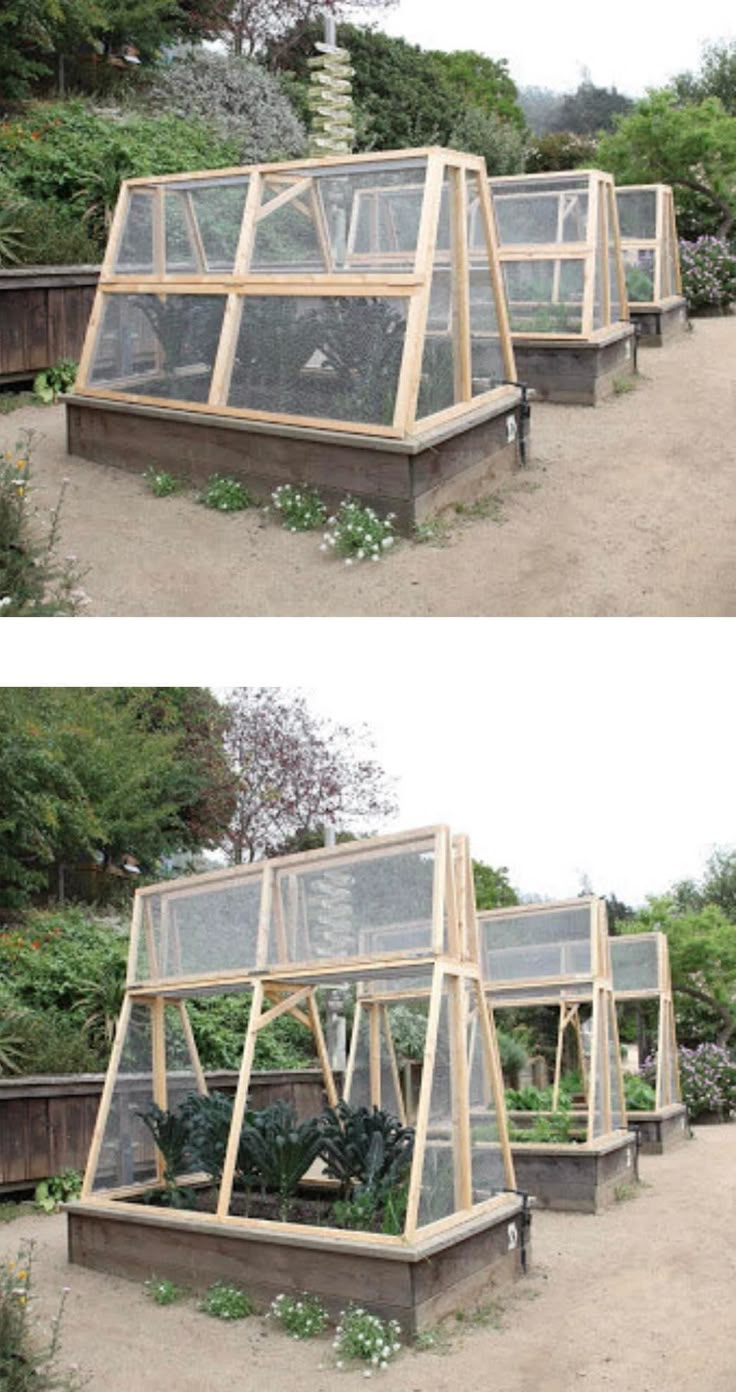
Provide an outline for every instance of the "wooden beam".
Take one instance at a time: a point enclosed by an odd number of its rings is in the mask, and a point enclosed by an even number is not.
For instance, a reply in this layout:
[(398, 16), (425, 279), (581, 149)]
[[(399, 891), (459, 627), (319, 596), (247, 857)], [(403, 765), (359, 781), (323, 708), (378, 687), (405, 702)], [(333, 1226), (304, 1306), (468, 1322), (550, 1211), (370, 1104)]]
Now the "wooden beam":
[(132, 1005), (130, 998), (126, 993), (116, 1028), (115, 1037), (106, 1075), (89, 1151), (81, 1193), (83, 1199), (88, 1198), (92, 1192), (96, 1176), (104, 1133), (108, 1121), (113, 1092), (118, 1076), (122, 1053), (128, 1034)]
[(437, 964), (434, 968), (424, 1053), (424, 1061), (415, 1129), (415, 1142), (410, 1175), (404, 1236), (409, 1242), (415, 1239), (417, 1231), (420, 1199), (435, 1062), (444, 977), (442, 965)]
[(414, 294), (410, 302), (396, 396), (393, 422), (394, 428), (400, 436), (411, 434), (416, 417), (426, 328), (431, 293), (433, 261), (436, 244), (444, 171), (443, 161), (435, 157), (428, 161), (424, 195), (417, 240), (415, 269), (424, 279), (424, 283)]
[(359, 1042), (363, 1016), (365, 1009), (362, 1000), (358, 997), (353, 1018), (353, 1024), (343, 1086), (343, 1096), (348, 1102), (350, 1099), (353, 1079), (354, 1075), (356, 1058)]
[(452, 297), (452, 325), (455, 392), (455, 402), (470, 402), (472, 398), (472, 379), (469, 294), (468, 213), (465, 170), (452, 167), (449, 172), (451, 211), (451, 235), (452, 259), (451, 279)]
[(285, 997), (260, 1016), (256, 1029), (259, 1031), (286, 1013), (290, 1013), (292, 1009), (310, 996), (312, 992), (311, 986), (304, 986)]
[(459, 978), (448, 978), (448, 1020), (450, 1039), (452, 1121), (455, 1191), (455, 1209), (460, 1210), (472, 1208), (473, 1199), (468, 1061), (467, 1052), (466, 990), (464, 981)]
[(503, 1161), (507, 1188), (511, 1190), (516, 1188), (515, 1174), (512, 1154), (508, 1133), (508, 1121), (503, 1078), (500, 1062), (494, 1016), (482, 988), (482, 984), (479, 980), (476, 985), (476, 1005), (490, 1087), (494, 1105), (496, 1122)]
[(208, 1088), (204, 1072), (201, 1063), (194, 1035), (185, 1002), (181, 999), (177, 1003), (184, 1035), (197, 1084), (197, 1090), (200, 1095), (208, 1095)]
[(379, 1008), (376, 1004), (368, 1008), (369, 1036), (369, 1064), (370, 1086), (370, 1100), (371, 1106), (380, 1108), (382, 1104), (381, 1095), (381, 1060), (380, 1037), (380, 1023)]
[(136, 890), (134, 894), (126, 976), (126, 985), (131, 985), (137, 978), (138, 955), (142, 920), (143, 916), (143, 901)]
[(338, 1095), (321, 1024), (315, 992), (312, 988), (308, 998), (308, 1007), (313, 1035), (324, 1079), (329, 1104), (332, 1108), (338, 1105)]
[[(155, 997), (150, 1006), (152, 1053), (152, 1091), (154, 1103), (163, 1111), (167, 1111), (167, 1085), (164, 1002), (163, 997)], [(163, 1180), (165, 1166), (162, 1152), (156, 1146), (156, 1170), (158, 1179)]]
[[(243, 304), (242, 299), (234, 293), (229, 293), (227, 299), (208, 397), (208, 406), (224, 406), (228, 399), (241, 323)], [(249, 183), (243, 214), (243, 218), (233, 265), (233, 283), (246, 274), (251, 262), (256, 230), (256, 225), (262, 194), (262, 179), (255, 173)]]
[(233, 1105), (232, 1119), (221, 1180), (216, 1216), (221, 1222), (229, 1215), (235, 1167), (244, 1117), (257, 1037), (259, 1019), (263, 1001), (263, 982), (257, 981), (255, 985), (237, 1088)]
[(256, 215), (256, 222), (260, 222), (288, 203), (304, 194), (309, 192), (313, 184), (313, 180), (308, 177), (296, 180), (285, 188), (272, 199), (265, 203), (261, 203)]

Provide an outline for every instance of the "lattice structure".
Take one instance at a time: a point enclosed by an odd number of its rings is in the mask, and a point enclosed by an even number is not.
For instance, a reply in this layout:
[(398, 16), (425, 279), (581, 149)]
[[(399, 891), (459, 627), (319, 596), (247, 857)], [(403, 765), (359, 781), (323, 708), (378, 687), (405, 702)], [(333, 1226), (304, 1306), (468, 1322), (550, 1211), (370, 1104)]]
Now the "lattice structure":
[(515, 341), (541, 337), (587, 340), (604, 335), (614, 326), (629, 319), (615, 192), (611, 175), (595, 170), (494, 178), (490, 181), (508, 302), (510, 325)]
[(436, 148), (320, 159), (127, 181), (120, 195), (76, 383), (76, 395), (165, 408), (173, 414), (188, 412), (405, 439), (447, 419), (459, 420), (491, 402), (516, 404), (515, 370), (484, 162), (478, 157)]
[(658, 1032), (656, 1094), (656, 1106), (658, 1110), (682, 1101), (677, 1051), (676, 1031), (667, 937), (659, 931), (639, 934), (628, 934), (611, 938), (610, 943), (614, 990), (616, 1001), (633, 1001), (656, 1000), (658, 1004)]
[(632, 308), (660, 306), (670, 300), (682, 296), (682, 281), (673, 193), (669, 186), (660, 184), (619, 187), (616, 192), (623, 256), (629, 301)]
[[(136, 1209), (136, 1198), (163, 1179), (162, 1158), (151, 1146), (138, 1112), (151, 1100), (166, 1110), (192, 1090), (207, 1091), (185, 1002), (206, 996), (249, 993), (251, 1004), (226, 1156), (217, 1198), (217, 1220), (258, 1231), (325, 1234), (326, 1229), (240, 1217), (233, 1212), (233, 1182), (257, 1036), (285, 1011), (312, 1032), (329, 1102), (336, 1103), (337, 1093), (323, 1037), (316, 990), (337, 981), (355, 986), (357, 998), (347, 1093), (356, 1103), (366, 1101), (403, 1116), (390, 1019), (391, 1005), (404, 1000), (424, 1001), (428, 1009), (427, 1037), (403, 1236), (371, 1235), (371, 1243), (404, 1244), (477, 1219), (481, 1224), (506, 1206), (515, 1180), (506, 1127), (503, 1088), (492, 1016), (487, 1007), (467, 916), (469, 857), (453, 855), (448, 828), (434, 827), (239, 867), (141, 889), (136, 896), (130, 948), (127, 989), (84, 1182), (83, 1200), (99, 1208)], [(475, 1141), (470, 1129), (470, 1106), (482, 1096), (493, 1137)], [(207, 1213), (175, 1211), (171, 1221), (195, 1224), (212, 1220)], [(482, 1044), (479, 1057), (469, 1051), (471, 1015)], [(330, 1236), (345, 1244), (366, 1236), (330, 1229)], [(180, 1176), (188, 1184), (210, 1184), (209, 1176)], [(457, 874), (466, 887), (456, 892)]]
[(587, 1068), (587, 1144), (626, 1129), (626, 1114), (605, 902), (596, 898), (582, 898), (567, 902), (525, 905), (483, 912), (478, 915), (481, 966), (487, 994), (494, 1010), (554, 1005), (560, 1011), (555, 1088), (558, 1092), (565, 1029), (580, 1027), (580, 1005), (590, 1005), (590, 1056)]

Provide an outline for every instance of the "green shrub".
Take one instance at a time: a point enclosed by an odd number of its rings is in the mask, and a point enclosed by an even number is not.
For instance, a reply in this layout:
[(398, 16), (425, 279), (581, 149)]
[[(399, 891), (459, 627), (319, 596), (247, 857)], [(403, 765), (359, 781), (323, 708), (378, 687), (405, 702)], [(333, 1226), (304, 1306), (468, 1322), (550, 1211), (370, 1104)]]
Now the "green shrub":
[(414, 1129), (403, 1126), (399, 1120), (377, 1107), (353, 1106), (341, 1100), (336, 1107), (325, 1109), (322, 1118), (322, 1151), (327, 1174), (339, 1180), (345, 1193), (355, 1184), (364, 1189), (374, 1189), (387, 1182), (393, 1183), (402, 1177), (411, 1162), (414, 1142)]
[(83, 1386), (75, 1372), (62, 1370), (59, 1364), (61, 1327), (67, 1291), (63, 1290), (48, 1340), (39, 1345), (36, 1321), (31, 1319), (31, 1303), (33, 1299), (33, 1242), (19, 1251), (16, 1259), (0, 1261), (0, 1387), (6, 1392), (75, 1392)]
[(38, 373), (34, 380), (34, 394), (43, 404), (55, 404), (60, 394), (65, 394), (73, 387), (77, 373), (77, 363), (70, 359), (62, 358), (55, 365)]
[(680, 241), (680, 249), (683, 289), (689, 308), (696, 310), (709, 307), (720, 308), (736, 300), (736, 250), (723, 238), (702, 235), (695, 243)]
[(57, 1211), (60, 1205), (71, 1199), (78, 1198), (81, 1192), (82, 1180), (82, 1175), (78, 1170), (71, 1168), (66, 1168), (58, 1174), (41, 1181), (37, 1184), (34, 1194), (34, 1201), (36, 1208), (47, 1213), (53, 1213)]
[(656, 1107), (656, 1090), (640, 1076), (626, 1073), (624, 1079), (625, 1100), (627, 1110), (633, 1111), (637, 1110), (650, 1111)]
[(13, 447), (0, 454), (0, 617), (73, 616), (89, 601), (81, 583), (84, 577), (77, 564), (76, 557), (68, 556), (62, 560), (59, 555), (62, 507), (68, 479), (64, 481), (44, 532), (39, 533), (31, 506), (32, 491), (30, 482), (32, 470), (33, 431), (23, 431)]
[(512, 1086), (517, 1084), (519, 1075), (528, 1062), (528, 1053), (521, 1041), (512, 1034), (498, 1029), (497, 1036), (501, 1067), (504, 1078)]
[(170, 1280), (164, 1278), (160, 1279), (153, 1278), (144, 1283), (144, 1289), (147, 1296), (160, 1306), (167, 1306), (175, 1303), (185, 1298), (187, 1292)]
[(228, 166), (237, 162), (237, 147), (214, 133), (204, 122), (167, 115), (153, 117), (136, 113), (115, 120), (97, 113), (80, 100), (52, 103), (33, 102), (21, 117), (0, 126), (0, 174), (16, 193), (37, 203), (62, 204), (73, 210), (82, 228), (99, 250), (103, 249), (121, 182), (124, 178)]
[(388, 513), (385, 518), (380, 518), (372, 507), (364, 506), (348, 498), (341, 502), (336, 514), (328, 519), (328, 530), (325, 534), (320, 550), (327, 552), (331, 549), (344, 558), (346, 566), (362, 560), (378, 561), (386, 550), (394, 544), (395, 540), (393, 524), (396, 514)]
[(287, 1219), (291, 1201), (300, 1181), (320, 1153), (322, 1137), (319, 1118), (311, 1118), (298, 1122), (294, 1106), (283, 1101), (278, 1101), (270, 1106), (248, 1114), (242, 1128), (239, 1160), (244, 1170), (244, 1182), (248, 1188), (258, 1183), (261, 1188), (275, 1193), (279, 1201), (279, 1214), (283, 1222)]
[(88, 225), (81, 221), (77, 207), (50, 199), (22, 199), (17, 218), (21, 231), (22, 264), (28, 266), (73, 265), (98, 265), (105, 248), (100, 238), (93, 236)]
[(337, 1356), (337, 1366), (342, 1367), (345, 1361), (360, 1361), (382, 1369), (400, 1352), (401, 1346), (400, 1342), (401, 1328), (396, 1320), (384, 1321), (358, 1306), (351, 1305), (347, 1310), (342, 1312), (333, 1345)]
[(210, 477), (205, 487), (198, 496), (198, 501), (207, 507), (228, 512), (237, 511), (246, 509), (252, 505), (252, 499), (246, 488), (239, 480), (216, 474)]
[(316, 489), (305, 484), (298, 486), (284, 484), (278, 487), (272, 494), (272, 507), (280, 516), (284, 528), (292, 532), (313, 530), (323, 525), (327, 516), (327, 510)]
[(317, 1336), (324, 1332), (329, 1322), (328, 1312), (318, 1297), (304, 1291), (299, 1297), (280, 1294), (272, 1302), (268, 1315), (279, 1323), (286, 1332), (294, 1339), (301, 1340)]
[(180, 492), (186, 487), (184, 482), (166, 470), (158, 470), (152, 465), (143, 473), (143, 481), (155, 497), (167, 497)]
[(253, 1306), (249, 1296), (239, 1287), (223, 1282), (219, 1282), (212, 1285), (199, 1303), (198, 1308), (203, 1312), (213, 1317), (225, 1320), (235, 1320), (249, 1317), (253, 1312)]
[(423, 1061), (427, 1026), (427, 1009), (421, 1005), (405, 1004), (390, 1007), (389, 1012), (391, 1032), (395, 1048), (399, 1058), (415, 1061)]

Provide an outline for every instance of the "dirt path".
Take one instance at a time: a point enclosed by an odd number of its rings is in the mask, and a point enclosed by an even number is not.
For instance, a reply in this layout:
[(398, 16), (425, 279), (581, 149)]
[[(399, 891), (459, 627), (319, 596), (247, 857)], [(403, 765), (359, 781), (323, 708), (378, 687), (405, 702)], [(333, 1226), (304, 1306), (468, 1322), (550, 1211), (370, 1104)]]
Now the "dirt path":
[(643, 378), (636, 392), (616, 398), (596, 409), (538, 405), (533, 408), (533, 465), (504, 486), (485, 517), (459, 528), (448, 546), (404, 544), (382, 564), (348, 568), (318, 550), (319, 537), (289, 535), (255, 512), (227, 516), (210, 512), (185, 497), (156, 500), (137, 477), (65, 455), (63, 408), (25, 408), (0, 421), (0, 443), (14, 439), (18, 427), (32, 426), (41, 432), (35, 474), (48, 506), (65, 474), (71, 478), (63, 525), (63, 546), (89, 566), (90, 614), (99, 616), (446, 615), (736, 615), (736, 318), (698, 321), (694, 332), (665, 350), (641, 353)]
[[(453, 1326), (443, 1357), (434, 1352), (405, 1352), (379, 1380), (383, 1392), (440, 1392), (491, 1387), (503, 1392), (566, 1392), (577, 1386), (606, 1392), (733, 1392), (735, 1386), (736, 1308), (736, 1126), (697, 1129), (695, 1141), (666, 1156), (642, 1158), (641, 1173), (646, 1185), (637, 1197), (596, 1216), (553, 1213), (535, 1214), (533, 1272), (503, 1300), (500, 1318), (458, 1334)], [(171, 1384), (180, 1392), (231, 1392), (276, 1387), (282, 1392), (349, 1392), (364, 1383), (360, 1371), (337, 1371), (328, 1339), (297, 1346), (257, 1317), (233, 1326), (217, 1324), (188, 1303), (161, 1308), (151, 1304), (137, 1285), (65, 1264), (65, 1219), (29, 1217), (0, 1227), (0, 1256), (15, 1255), (20, 1239), (37, 1237), (37, 1312), (48, 1320), (63, 1285), (71, 1287), (63, 1340), (64, 1359), (79, 1364), (90, 1376), (90, 1392), (156, 1392)]]

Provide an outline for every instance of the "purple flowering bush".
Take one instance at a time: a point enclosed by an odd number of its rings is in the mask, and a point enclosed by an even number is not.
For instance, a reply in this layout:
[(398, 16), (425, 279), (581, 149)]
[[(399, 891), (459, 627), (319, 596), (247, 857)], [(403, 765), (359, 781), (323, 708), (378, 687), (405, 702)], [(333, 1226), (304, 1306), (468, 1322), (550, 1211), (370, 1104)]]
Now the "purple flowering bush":
[(690, 309), (725, 306), (736, 299), (736, 250), (724, 239), (712, 236), (702, 236), (695, 242), (680, 242), (680, 251), (684, 293)]
[[(683, 1046), (678, 1049), (678, 1057), (683, 1101), (687, 1104), (691, 1120), (706, 1112), (716, 1112), (726, 1121), (730, 1112), (736, 1113), (736, 1059), (728, 1049), (713, 1043), (703, 1043), (692, 1049)], [(646, 1059), (640, 1071), (647, 1081), (654, 1084), (656, 1077), (656, 1055)]]

